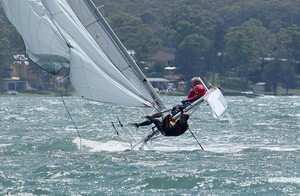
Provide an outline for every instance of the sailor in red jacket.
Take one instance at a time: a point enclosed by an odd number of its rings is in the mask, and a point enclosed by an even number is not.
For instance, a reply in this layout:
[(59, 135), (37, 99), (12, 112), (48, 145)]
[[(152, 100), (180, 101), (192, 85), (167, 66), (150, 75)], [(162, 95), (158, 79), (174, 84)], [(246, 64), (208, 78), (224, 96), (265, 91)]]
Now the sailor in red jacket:
[(198, 77), (195, 77), (191, 79), (192, 86), (188, 94), (188, 96), (186, 100), (182, 100), (182, 104), (184, 105), (189, 102), (193, 102), (195, 101), (206, 94), (206, 89)]

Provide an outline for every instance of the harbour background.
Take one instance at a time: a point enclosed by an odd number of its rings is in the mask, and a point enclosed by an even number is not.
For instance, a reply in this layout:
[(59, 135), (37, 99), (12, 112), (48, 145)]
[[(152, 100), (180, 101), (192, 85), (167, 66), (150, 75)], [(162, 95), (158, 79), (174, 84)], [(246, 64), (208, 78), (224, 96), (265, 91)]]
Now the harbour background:
[[(300, 96), (267, 96), (260, 98), (252, 99), (240, 96), (227, 97), (229, 106), (228, 113), (235, 121), (235, 126), (231, 125), (226, 118), (217, 121), (211, 116), (208, 106), (202, 105), (189, 120), (190, 128), (204, 148), (203, 152), (188, 131), (180, 137), (160, 137), (151, 143), (150, 150), (140, 151), (130, 151), (130, 142), (134, 140), (129, 133), (128, 128), (137, 140), (148, 133), (149, 129), (143, 128), (135, 129), (127, 123), (143, 120), (142, 113), (134, 108), (91, 102), (75, 96), (64, 98), (66, 106), (75, 122), (79, 132), (75, 128), (64, 107), (61, 97), (27, 96), (2, 96), (0, 107), (0, 126), (1, 130), (0, 141), (1, 162), (0, 167), (0, 195), (7, 195), (188, 195), (300, 195), (300, 144), (299, 140), (300, 120)], [(177, 104), (185, 97), (171, 96), (163, 96), (164, 101), (170, 106)], [(119, 126), (118, 119), (124, 124), (124, 129)], [(114, 122), (119, 134), (113, 129), (112, 122)]]

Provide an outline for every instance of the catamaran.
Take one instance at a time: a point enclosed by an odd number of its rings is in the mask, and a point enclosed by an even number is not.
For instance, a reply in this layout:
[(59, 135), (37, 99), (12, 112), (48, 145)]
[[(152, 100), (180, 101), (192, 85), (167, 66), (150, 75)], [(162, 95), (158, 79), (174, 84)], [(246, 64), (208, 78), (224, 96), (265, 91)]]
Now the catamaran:
[[(124, 46), (100, 12), (92, 0), (0, 0), (8, 19), (16, 28), (24, 40), (26, 51), (30, 59), (50, 74), (57, 75), (62, 67), (68, 68), (70, 71), (69, 77), (72, 85), (78, 94), (84, 99), (112, 104), (118, 104), (138, 108), (146, 115), (160, 112), (164, 113), (170, 111), (156, 92), (147, 78), (140, 69), (135, 61)], [(225, 114), (227, 109), (227, 102), (218, 88), (214, 87), (209, 89), (207, 88), (207, 94), (191, 104), (184, 109), (183, 111), (191, 114), (204, 100), (208, 103), (214, 117), (219, 118)], [(150, 140), (160, 133), (158, 129), (154, 129), (144, 138), (132, 145), (132, 149), (141, 149)]]

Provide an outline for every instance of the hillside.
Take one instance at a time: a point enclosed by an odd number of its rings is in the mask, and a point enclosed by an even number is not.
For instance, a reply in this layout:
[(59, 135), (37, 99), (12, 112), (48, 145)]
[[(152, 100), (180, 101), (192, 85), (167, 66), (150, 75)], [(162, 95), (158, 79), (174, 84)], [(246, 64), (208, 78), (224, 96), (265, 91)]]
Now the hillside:
[[(126, 47), (135, 51), (137, 60), (149, 63), (153, 69), (151, 75), (162, 72), (164, 66), (170, 65), (178, 68), (178, 73), (189, 79), (196, 74), (204, 77), (209, 81), (229, 89), (238, 90), (249, 90), (256, 82), (266, 81), (266, 88), (276, 94), (277, 89), (283, 88), (287, 90), (299, 88), (300, 60), (300, 2), (292, 0), (281, 1), (277, 0), (248, 0), (166, 0), (162, 1), (156, 0), (122, 0), (118, 1), (100, 0), (93, 0), (97, 6), (104, 6), (99, 8)], [(10, 62), (12, 54), (19, 53), (24, 53), (23, 43), (18, 35), (6, 19), (2, 10), (0, 14), (0, 40), (0, 70), (4, 70), (6, 65)], [(162, 61), (158, 59), (153, 59), (153, 55), (159, 51), (164, 51), (174, 54), (176, 58), (171, 61)]]

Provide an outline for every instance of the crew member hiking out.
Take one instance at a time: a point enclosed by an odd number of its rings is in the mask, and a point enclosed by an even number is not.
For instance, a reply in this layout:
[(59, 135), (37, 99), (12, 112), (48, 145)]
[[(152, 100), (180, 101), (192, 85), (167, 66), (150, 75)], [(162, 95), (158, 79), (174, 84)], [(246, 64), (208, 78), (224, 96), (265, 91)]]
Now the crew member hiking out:
[(137, 128), (141, 126), (147, 126), (152, 124), (153, 123), (162, 134), (162, 135), (167, 136), (178, 136), (183, 134), (188, 128), (188, 124), (187, 122), (189, 118), (189, 115), (184, 113), (183, 112), (183, 107), (181, 107), (180, 110), (181, 113), (179, 118), (177, 120), (173, 119), (171, 114), (168, 114), (168, 115), (164, 117), (162, 121), (158, 120), (157, 118), (162, 116), (162, 114), (158, 113), (151, 116), (146, 116), (147, 120), (144, 121), (140, 123), (134, 123), (133, 125)]

